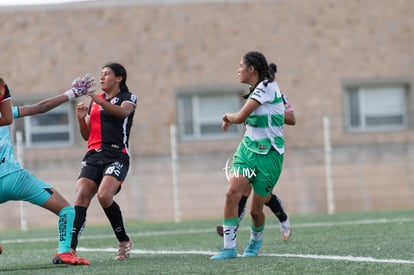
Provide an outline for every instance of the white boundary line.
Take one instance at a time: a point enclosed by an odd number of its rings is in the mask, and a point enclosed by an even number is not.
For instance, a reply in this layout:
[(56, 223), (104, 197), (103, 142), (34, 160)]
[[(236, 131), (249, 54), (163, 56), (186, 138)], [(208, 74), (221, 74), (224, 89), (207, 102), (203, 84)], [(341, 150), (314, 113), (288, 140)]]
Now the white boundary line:
[[(331, 260), (353, 262), (362, 262), (379, 263), (402, 264), (414, 264), (414, 260), (388, 259), (378, 259), (370, 257), (357, 257), (348, 255), (348, 256), (325, 255), (303, 254), (282, 254), (267, 253), (263, 254), (259, 254), (259, 256), (264, 257), (274, 257), (297, 258), (312, 259), (327, 260)], [(207, 251), (185, 250), (181, 251), (173, 250), (131, 250), (131, 254), (154, 255), (181, 255), (185, 254), (190, 255), (214, 255), (218, 252)], [(107, 252), (116, 253), (118, 249), (112, 248), (108, 248), (100, 249), (79, 247), (76, 251), (85, 252)]]
[[(303, 223), (293, 224), (292, 228), (315, 227), (338, 226), (357, 225), (372, 224), (393, 223), (397, 223), (414, 222), (414, 218), (396, 218), (394, 219), (379, 219), (361, 220), (338, 222), (329, 222), (307, 223)], [(210, 233), (215, 232), (212, 224), (212, 228), (206, 229), (179, 230), (156, 231), (133, 233), (129, 233), (129, 235), (138, 237), (153, 236), (177, 235), (184, 234)], [(0, 243), (20, 243), (37, 242), (41, 242), (56, 241), (56, 237), (50, 237), (46, 238), (36, 238), (5, 240), (0, 240)], [(96, 239), (109, 238), (113, 237), (113, 234), (108, 234), (104, 235), (95, 234), (93, 235), (88, 235), (82, 236), (82, 239)], [(278, 226), (274, 225), (266, 225), (266, 228), (278, 228)], [(240, 227), (239, 231), (240, 230), (249, 230), (249, 227)]]
[(345, 256), (325, 255), (299, 254), (260, 254), (261, 256), (280, 257), (286, 257), (301, 258), (312, 259), (333, 260), (342, 261), (361, 262), (384, 263), (407, 264), (414, 264), (413, 260), (390, 259), (377, 259), (370, 257), (365, 257)]
[[(263, 257), (276, 257), (299, 258), (311, 259), (330, 260), (356, 262), (384, 263), (397, 264), (414, 264), (414, 260), (388, 259), (378, 259), (370, 257), (340, 256), (334, 255), (300, 254), (280, 254), (267, 253), (259, 255)], [(307, 227), (343, 226), (350, 225), (379, 224), (384, 223), (398, 223), (413, 222), (414, 218), (397, 218), (393, 219), (378, 219), (362, 220), (339, 222), (328, 222), (310, 223), (294, 224), (294, 228)], [(131, 254), (156, 255), (180, 255), (184, 254), (201, 255), (214, 255), (218, 252), (208, 251), (199, 251), (191, 250), (187, 251), (165, 250), (161, 250), (157, 251), (153, 250), (132, 250)], [(133, 236), (149, 236), (172, 235), (183, 234), (210, 233), (214, 231), (211, 229), (199, 229), (190, 231), (178, 230), (141, 232), (129, 235)], [(19, 243), (56, 241), (55, 237), (51, 238), (39, 238), (25, 239), (1, 240), (1, 243)], [(80, 247), (76, 250), (84, 252), (109, 252), (114, 253), (118, 250), (115, 248), (110, 248), (98, 249)], [(82, 239), (96, 239), (113, 237), (112, 233), (111, 235), (97, 235), (83, 236)], [(266, 226), (271, 228), (277, 226)], [(248, 227), (243, 229), (248, 229)]]

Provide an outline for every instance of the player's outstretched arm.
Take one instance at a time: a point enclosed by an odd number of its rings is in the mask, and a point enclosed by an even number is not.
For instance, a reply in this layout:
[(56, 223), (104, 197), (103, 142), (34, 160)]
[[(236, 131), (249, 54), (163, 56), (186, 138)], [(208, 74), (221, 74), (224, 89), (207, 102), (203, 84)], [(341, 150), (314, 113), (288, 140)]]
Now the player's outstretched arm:
[(47, 112), (68, 101), (87, 94), (91, 93), (95, 91), (94, 87), (95, 83), (94, 78), (87, 74), (81, 78), (79, 77), (73, 81), (71, 89), (60, 95), (47, 98), (36, 103), (32, 105), (22, 106), (18, 107), (18, 117), (30, 116)]
[(68, 97), (66, 95), (62, 94), (57, 96), (51, 97), (40, 101), (36, 103), (31, 105), (21, 106), (18, 107), (19, 113), (18, 117), (21, 117), (34, 115), (44, 113), (53, 109), (67, 101), (68, 101)]

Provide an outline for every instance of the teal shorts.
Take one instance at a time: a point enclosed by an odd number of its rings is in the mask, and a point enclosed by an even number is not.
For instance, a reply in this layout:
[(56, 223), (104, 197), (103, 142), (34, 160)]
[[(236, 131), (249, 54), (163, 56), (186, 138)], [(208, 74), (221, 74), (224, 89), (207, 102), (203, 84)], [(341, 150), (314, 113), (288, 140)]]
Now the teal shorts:
[(0, 178), (0, 204), (9, 201), (26, 201), (39, 206), (43, 205), (52, 195), (51, 191), (52, 187), (39, 179), (35, 177), (27, 171), (22, 169), (6, 175), (1, 177)]
[(282, 170), (284, 155), (274, 150), (269, 151), (268, 154), (258, 154), (251, 151), (242, 143), (240, 143), (233, 157), (232, 166), (230, 170), (230, 175), (233, 177), (237, 177), (242, 176), (249, 179), (254, 192), (263, 197), (267, 196), (271, 193), (279, 178)]

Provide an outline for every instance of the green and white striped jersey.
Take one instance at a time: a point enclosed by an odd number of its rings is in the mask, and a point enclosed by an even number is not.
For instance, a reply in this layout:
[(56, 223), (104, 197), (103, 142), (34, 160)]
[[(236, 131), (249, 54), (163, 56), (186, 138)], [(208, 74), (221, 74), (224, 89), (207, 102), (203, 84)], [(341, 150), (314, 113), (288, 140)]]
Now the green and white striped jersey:
[(251, 94), (249, 98), (254, 100), (261, 104), (255, 109), (245, 121), (246, 131), (242, 141), (247, 148), (252, 151), (259, 154), (267, 154), (272, 147), (282, 155), (284, 152), (284, 141), (283, 134), (284, 114), (285, 108), (282, 97), (282, 94), (276, 82), (269, 82), (266, 87), (263, 82), (260, 82)]

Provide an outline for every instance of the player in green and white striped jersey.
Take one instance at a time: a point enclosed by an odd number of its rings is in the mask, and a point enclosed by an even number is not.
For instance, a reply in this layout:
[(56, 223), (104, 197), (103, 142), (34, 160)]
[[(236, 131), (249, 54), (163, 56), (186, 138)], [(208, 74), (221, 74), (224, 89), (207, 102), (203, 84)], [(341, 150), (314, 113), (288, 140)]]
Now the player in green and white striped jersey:
[[(292, 231), (288, 215), (284, 208), (280, 197), (272, 193), (268, 196), (268, 200), (264, 203), (269, 208), (279, 221), (280, 231), (281, 236), (284, 241), (288, 240), (292, 236)], [(285, 110), (284, 124), (294, 126), (296, 122), (294, 111), (285, 94), (282, 91), (283, 104), (284, 102)], [(238, 209), (239, 225), (244, 216), (247, 202), (249, 196), (251, 192), (251, 188), (250, 186), (244, 191), (239, 203)], [(219, 236), (223, 237), (223, 225), (219, 223), (216, 227), (216, 231)], [(269, 66), (272, 72), (276, 73), (277, 69), (276, 65), (270, 64)]]
[(250, 85), (250, 91), (246, 96), (247, 100), (243, 107), (236, 113), (227, 113), (223, 115), (222, 127), (225, 132), (230, 125), (245, 123), (246, 127), (246, 132), (233, 157), (232, 165), (228, 179), (228, 184), (224, 209), (224, 219), (223, 223), (224, 233), (224, 249), (210, 259), (217, 260), (237, 257), (236, 242), (237, 230), (239, 221), (238, 214), (238, 205), (244, 191), (250, 184), (254, 192), (252, 200), (250, 213), (252, 218), (250, 239), (242, 256), (257, 256), (262, 243), (265, 220), (265, 216), (263, 211), (264, 205), (277, 182), (281, 173), (284, 154), (284, 148), (283, 129), (285, 108), (280, 90), (274, 79), (274, 71), (272, 72), (264, 55), (259, 52), (252, 51), (246, 53), (241, 59), (238, 74), (241, 82)]

